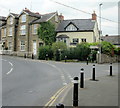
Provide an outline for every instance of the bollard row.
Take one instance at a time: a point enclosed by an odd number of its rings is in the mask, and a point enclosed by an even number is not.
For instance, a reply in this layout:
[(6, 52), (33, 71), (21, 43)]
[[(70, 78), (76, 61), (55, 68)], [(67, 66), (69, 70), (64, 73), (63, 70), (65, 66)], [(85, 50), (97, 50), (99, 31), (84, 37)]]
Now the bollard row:
[[(78, 107), (78, 100), (79, 102), (78, 97), (78, 87), (79, 81), (78, 83), (79, 79), (78, 77), (74, 77), (74, 82), (73, 80), (74, 85), (73, 90), (73, 107)], [(80, 88), (84, 88), (84, 70), (85, 69), (81, 68), (80, 77)], [(95, 63), (93, 66), (92, 77), (91, 81), (92, 80), (93, 81), (99, 81), (97, 80), (96, 80), (95, 75)], [(64, 105), (62, 104), (58, 104), (57, 106), (56, 104), (56, 108), (64, 108)], [(110, 63), (110, 76), (112, 76), (112, 63)]]

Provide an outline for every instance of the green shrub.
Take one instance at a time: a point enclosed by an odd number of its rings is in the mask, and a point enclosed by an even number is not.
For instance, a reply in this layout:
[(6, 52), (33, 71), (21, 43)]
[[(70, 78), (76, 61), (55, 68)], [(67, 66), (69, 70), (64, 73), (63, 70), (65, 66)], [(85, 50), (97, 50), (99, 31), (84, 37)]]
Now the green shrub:
[(91, 51), (90, 46), (88, 43), (80, 43), (82, 44), (78, 44), (75, 50), (76, 50), (76, 52), (78, 60), (82, 61), (86, 60)]
[(52, 59), (53, 58), (53, 54), (52, 50), (50, 46), (43, 46), (39, 48), (39, 57), (38, 58), (42, 60), (48, 59)]
[(106, 54), (111, 56), (112, 54), (112, 50), (114, 49), (114, 45), (111, 44), (111, 43), (104, 41), (102, 41), (101, 44), (102, 48), (100, 49), (102, 49), (102, 53)]
[(59, 61), (63, 59), (64, 57), (63, 58), (65, 51), (66, 53), (67, 48), (66, 44), (63, 42), (55, 42), (57, 43), (53, 43), (52, 46), (52, 50), (54, 55), (54, 59), (57, 61)]
[(120, 55), (120, 47), (116, 48), (115, 46), (114, 51), (114, 52), (116, 55)]

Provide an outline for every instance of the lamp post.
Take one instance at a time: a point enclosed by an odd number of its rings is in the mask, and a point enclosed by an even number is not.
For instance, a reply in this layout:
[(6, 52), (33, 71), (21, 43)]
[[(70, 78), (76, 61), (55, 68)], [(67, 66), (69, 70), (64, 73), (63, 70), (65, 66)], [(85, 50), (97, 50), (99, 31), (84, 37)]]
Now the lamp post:
[(100, 30), (99, 39), (99, 63), (103, 62), (101, 60), (101, 52), (102, 54), (101, 49), (101, 37), (102, 33), (101, 28), (101, 8), (102, 4), (103, 3), (99, 4), (99, 26)]

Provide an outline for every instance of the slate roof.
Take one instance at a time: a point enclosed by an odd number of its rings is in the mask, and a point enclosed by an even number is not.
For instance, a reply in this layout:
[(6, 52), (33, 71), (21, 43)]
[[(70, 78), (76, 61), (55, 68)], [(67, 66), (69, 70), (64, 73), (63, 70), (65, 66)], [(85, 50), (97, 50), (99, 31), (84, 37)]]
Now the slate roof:
[(16, 17), (14, 18), (18, 18), (18, 14), (13, 13), (9, 13), (12, 14), (14, 16)]
[(55, 38), (70, 38), (68, 36), (64, 34), (65, 35), (60, 35)]
[(28, 15), (31, 15), (29, 16), (40, 18), (42, 16), (39, 14), (37, 14), (28, 10), (24, 10), (24, 12), (28, 13)]
[(64, 20), (61, 22), (56, 30), (56, 32), (64, 32), (66, 27), (67, 26), (71, 23), (72, 23), (79, 29), (76, 31), (90, 31), (94, 29), (95, 21), (94, 21), (90, 19), (72, 19), (70, 20)]
[(0, 16), (0, 21), (6, 21), (6, 17)]
[(103, 36), (100, 38), (104, 41), (110, 42), (111, 43), (115, 45), (120, 45), (120, 35), (116, 35), (114, 36)]
[(54, 15), (57, 13), (55, 12), (52, 13), (41, 15), (41, 18), (38, 19), (31, 22), (33, 24), (37, 23), (46, 22)]

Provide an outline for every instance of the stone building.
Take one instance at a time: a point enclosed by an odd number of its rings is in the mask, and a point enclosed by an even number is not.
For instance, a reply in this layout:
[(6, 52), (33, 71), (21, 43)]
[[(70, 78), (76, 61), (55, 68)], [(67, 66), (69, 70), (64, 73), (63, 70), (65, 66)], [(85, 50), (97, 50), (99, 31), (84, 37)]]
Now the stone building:
[(24, 56), (26, 53), (29, 56), (31, 56), (31, 54), (34, 54), (36, 57), (38, 53), (38, 49), (44, 42), (40, 39), (39, 39), (37, 34), (37, 30), (39, 27), (41, 22), (45, 22), (49, 21), (53, 23), (55, 26), (56, 29), (61, 20), (61, 16), (59, 16), (57, 12), (47, 13), (49, 14), (44, 14), (42, 15), (37, 12), (35, 13), (30, 11), (30, 10), (26, 8), (19, 14), (17, 14), (11, 13), (7, 16), (6, 21), (4, 25), (2, 25), (1, 30), (2, 42), (4, 46), (4, 50), (5, 49), (12, 52), (14, 54), (18, 56)]

